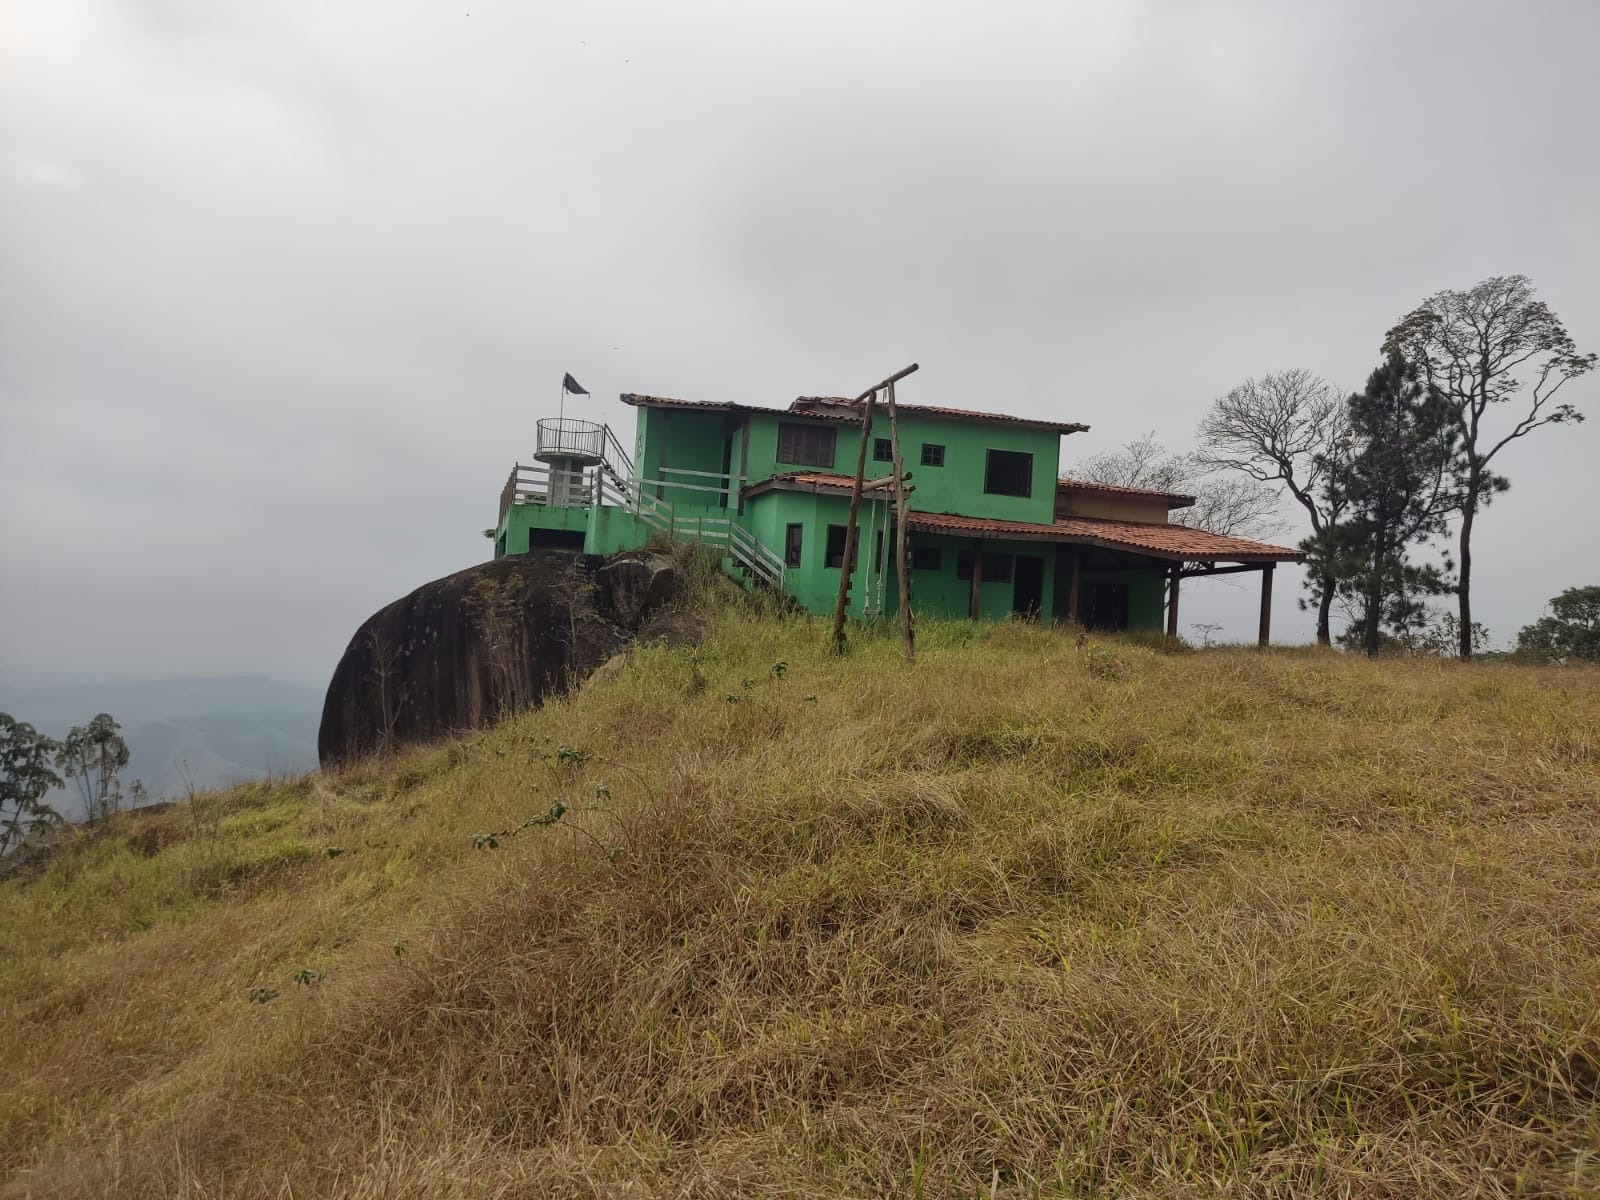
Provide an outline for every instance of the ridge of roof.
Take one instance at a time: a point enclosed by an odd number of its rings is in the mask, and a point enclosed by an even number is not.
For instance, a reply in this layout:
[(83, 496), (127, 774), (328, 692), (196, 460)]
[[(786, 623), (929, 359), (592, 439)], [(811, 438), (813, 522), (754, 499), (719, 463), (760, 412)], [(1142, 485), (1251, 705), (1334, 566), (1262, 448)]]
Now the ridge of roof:
[[(929, 416), (974, 420), (995, 421), (1019, 426), (1068, 434), (1087, 431), (1091, 426), (1077, 422), (1066, 422), (943, 406), (901, 402), (895, 403), (898, 409)], [(834, 415), (842, 410), (857, 414), (862, 406), (852, 399), (841, 397), (814, 397), (800, 396), (790, 404), (788, 411), (803, 415)], [(830, 413), (817, 412), (822, 408), (833, 409)]]
[[(620, 395), (621, 402), (630, 406), (674, 408), (729, 412), (756, 412), (859, 423), (862, 410), (853, 400), (842, 397), (798, 397), (785, 409), (729, 402), (692, 400), (628, 392)], [(1091, 426), (1076, 422), (1064, 422), (941, 406), (897, 402), (897, 408), (927, 416), (999, 422), (1016, 426), (1066, 434), (1087, 431)]]

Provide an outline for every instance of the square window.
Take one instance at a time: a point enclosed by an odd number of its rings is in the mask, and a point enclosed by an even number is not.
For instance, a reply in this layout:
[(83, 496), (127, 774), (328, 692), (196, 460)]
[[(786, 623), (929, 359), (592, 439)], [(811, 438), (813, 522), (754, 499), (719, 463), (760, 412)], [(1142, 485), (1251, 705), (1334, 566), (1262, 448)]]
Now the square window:
[(887, 438), (874, 438), (873, 459), (879, 462), (892, 462), (893, 458), (891, 440)]
[(964, 581), (969, 581), (973, 578), (974, 552), (970, 550), (960, 550), (958, 554), (956, 573), (956, 579)]
[(927, 467), (940, 467), (944, 466), (945, 446), (941, 444), (922, 443), (921, 452), (921, 465)]
[(785, 464), (832, 468), (835, 460), (835, 429), (789, 422), (779, 422), (777, 460)]
[[(825, 554), (825, 568), (841, 568), (844, 562), (847, 527), (843, 525), (828, 525), (827, 530), (827, 540)], [(852, 556), (851, 568), (854, 569), (858, 561), (858, 553)]]
[(791, 523), (786, 525), (785, 542), (785, 566), (793, 568), (801, 566), (803, 545), (803, 525), (798, 523)]
[(1009, 554), (990, 552), (984, 552), (982, 556), (982, 583), (1004, 583), (1011, 582), (1013, 578), (1013, 556)]
[(942, 569), (942, 549), (937, 546), (915, 545), (910, 548), (912, 570), (931, 571), (938, 571)]
[(984, 490), (987, 494), (1027, 497), (1031, 496), (1033, 457), (1031, 453), (989, 449), (987, 454)]

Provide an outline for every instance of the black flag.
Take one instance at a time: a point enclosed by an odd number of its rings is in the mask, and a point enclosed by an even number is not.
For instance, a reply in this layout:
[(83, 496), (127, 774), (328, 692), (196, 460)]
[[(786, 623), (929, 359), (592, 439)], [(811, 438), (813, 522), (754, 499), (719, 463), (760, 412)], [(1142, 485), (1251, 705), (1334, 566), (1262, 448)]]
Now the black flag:
[(570, 373), (565, 373), (563, 381), (563, 391), (567, 393), (589, 395), (590, 393), (578, 383)]

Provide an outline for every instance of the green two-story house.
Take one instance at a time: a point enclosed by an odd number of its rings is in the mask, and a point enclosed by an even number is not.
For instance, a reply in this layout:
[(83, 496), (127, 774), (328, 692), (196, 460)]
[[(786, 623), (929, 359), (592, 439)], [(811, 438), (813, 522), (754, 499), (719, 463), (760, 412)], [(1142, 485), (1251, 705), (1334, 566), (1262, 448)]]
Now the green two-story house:
[[(863, 405), (841, 398), (801, 397), (784, 409), (626, 394), (620, 398), (638, 412), (631, 453), (604, 425), (567, 419), (539, 421), (536, 465), (517, 465), (501, 496), (495, 555), (517, 554), (542, 545), (570, 545), (598, 555), (640, 546), (654, 533), (719, 547), (730, 573), (780, 589), (814, 612), (831, 612), (838, 592), (854, 469), (865, 436), (867, 480), (892, 472), (887, 412), (879, 404), (867, 430)], [(1086, 425), (900, 402), (897, 406), (900, 445), (912, 491), (907, 522), (912, 607), (920, 614), (951, 618), (1072, 620), (1099, 629), (1177, 630), (1178, 581), (1193, 575), (1257, 569), (1263, 576), (1262, 641), (1269, 626), (1272, 566), (1301, 558), (1294, 550), (1209, 533), (1170, 522), (1170, 512), (1193, 504), (1193, 497), (1062, 479), (1059, 470), (1061, 438), (1086, 431)], [(848, 611), (859, 620), (891, 616), (898, 608), (889, 489), (865, 491)]]

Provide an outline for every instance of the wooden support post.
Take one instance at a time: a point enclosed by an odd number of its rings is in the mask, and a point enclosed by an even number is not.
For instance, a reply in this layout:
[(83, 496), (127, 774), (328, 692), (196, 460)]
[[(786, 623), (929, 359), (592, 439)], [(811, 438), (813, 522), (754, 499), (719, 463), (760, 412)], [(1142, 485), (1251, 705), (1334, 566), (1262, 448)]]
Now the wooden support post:
[(855, 558), (859, 508), (861, 500), (868, 447), (871, 441), (872, 420), (877, 396), (873, 393), (867, 396), (863, 415), (862, 428), (847, 520), (845, 546), (833, 622), (832, 643), (835, 653), (843, 653), (846, 647), (845, 618)]
[[(911, 604), (908, 529), (909, 504), (899, 437), (894, 379), (886, 382), (885, 396), (889, 414), (892, 466), (896, 482), (894, 488), (896, 523), (896, 563), (903, 655), (908, 662), (915, 661), (914, 626)], [(854, 495), (859, 501), (860, 485), (859, 476)], [(863, 467), (866, 442), (862, 443)]]
[(1167, 635), (1174, 638), (1178, 637), (1179, 603), (1179, 592), (1181, 576), (1181, 564), (1174, 564), (1169, 573), (1169, 595), (1167, 619)]
[(748, 465), (751, 430), (751, 420), (746, 416), (742, 429), (742, 433), (738, 479), (731, 482), (737, 496), (737, 514), (743, 515), (745, 503), (743, 489), (748, 473)]
[(1083, 557), (1083, 551), (1075, 548), (1071, 553), (1071, 569), (1068, 602), (1068, 613), (1069, 619), (1078, 623), (1080, 619), (1080, 595), (1081, 569)]
[(1262, 566), (1262, 582), (1258, 643), (1262, 648), (1269, 644), (1271, 618), (1272, 589), (1274, 577), (1275, 564), (1269, 562)]
[(982, 560), (983, 539), (975, 539), (973, 543), (973, 563), (970, 587), (969, 610), (969, 619), (975, 621), (979, 619), (981, 608)]

